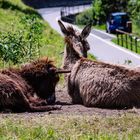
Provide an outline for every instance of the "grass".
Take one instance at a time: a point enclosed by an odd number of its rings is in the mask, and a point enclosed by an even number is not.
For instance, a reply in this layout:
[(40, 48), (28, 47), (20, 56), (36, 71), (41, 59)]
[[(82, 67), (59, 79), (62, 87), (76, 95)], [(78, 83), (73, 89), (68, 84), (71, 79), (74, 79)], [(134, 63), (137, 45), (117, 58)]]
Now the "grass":
[[(47, 22), (43, 21), (43, 20), (37, 12), (33, 9), (29, 7), (24, 5), (20, 0), (12, 0), (10, 1), (6, 0), (2, 0), (4, 1), (0, 1), (0, 33), (8, 32), (12, 32), (13, 30), (18, 31), (24, 29), (22, 28), (26, 28), (21, 24), (21, 18), (25, 16), (26, 15), (35, 15), (38, 19), (45, 27), (43, 32), (43, 36), (41, 42), (41, 49), (40, 47), (41, 56), (39, 57), (47, 56), (53, 60), (54, 60), (56, 65), (59, 67), (61, 66), (61, 63), (63, 55), (61, 54), (63, 51), (64, 43), (63, 39), (57, 32), (53, 30)], [(3, 63), (1, 63), (0, 66), (4, 67), (3, 66)]]
[[(32, 114), (28, 113), (21, 114), (0, 114), (0, 140), (131, 140), (135, 139), (135, 140), (139, 139), (140, 135), (140, 129), (139, 127), (140, 123), (140, 119), (139, 115), (129, 113), (118, 116), (112, 116), (108, 117), (95, 115), (88, 116), (88, 115), (84, 116), (80, 115), (63, 115), (55, 114), (49, 115), (45, 113)], [(41, 50), (41, 56), (47, 56), (55, 61), (57, 66), (60, 66), (62, 58), (61, 52), (63, 52), (63, 48), (64, 44), (63, 39), (57, 32), (50, 28), (50, 26), (44, 21), (42, 19), (34, 10), (26, 6), (19, 0), (9, 0), (11, 1), (3, 0), (0, 1), (0, 32), (6, 32), (11, 31), (14, 27), (14, 31), (23, 28), (19, 21), (20, 21), (21, 17), (27, 14), (31, 15), (35, 13), (39, 20), (44, 24), (45, 28), (43, 32), (43, 36), (41, 44), (42, 45)], [(90, 53), (88, 58), (95, 59)]]
[(104, 24), (100, 25), (97, 25), (93, 26), (93, 30), (94, 28), (100, 30), (104, 30), (105, 32), (106, 28), (106, 25)]
[(92, 60), (96, 60), (97, 58), (93, 55), (89, 53), (88, 54), (88, 58)]
[(59, 67), (61, 65), (62, 55), (59, 54), (63, 51), (63, 47), (64, 45), (63, 39), (57, 32), (53, 30), (47, 22), (43, 21), (43, 20), (37, 12), (33, 9), (29, 7), (24, 5), (20, 0), (13, 0), (7, 1), (9, 0), (2, 0), (4, 1), (0, 1), (0, 31), (1, 33), (8, 32), (14, 30), (21, 30), (23, 27), (20, 21), (22, 20), (20, 19), (26, 15), (35, 15), (38, 19), (45, 27), (43, 33), (43, 37), (41, 43), (41, 57), (43, 56), (47, 56), (56, 62), (55, 64)]
[[(112, 41), (113, 42), (116, 44), (117, 44), (125, 48), (129, 50), (137, 53), (140, 54), (140, 41), (137, 42), (137, 49), (135, 44), (135, 40), (136, 39), (132, 38), (132, 46), (131, 43), (131, 38), (128, 36), (127, 35), (128, 39), (127, 42), (129, 43), (126, 43), (126, 36), (124, 35), (122, 35), (122, 39), (121, 40), (121, 35), (119, 35), (119, 44), (118, 44), (117, 39), (118, 38), (113, 38)], [(123, 43), (122, 45), (122, 41), (123, 39)]]
[[(105, 32), (106, 28), (106, 25), (104, 24), (100, 25), (96, 25), (92, 26), (92, 29), (104, 30)], [(86, 26), (84, 25), (76, 25), (80, 28), (84, 28)]]
[(133, 23), (132, 26), (133, 33), (137, 36), (140, 36), (140, 25), (137, 25), (135, 21), (131, 22)]
[[(133, 33), (132, 31), (133, 36), (132, 43), (133, 41), (132, 46), (130, 42), (131, 42), (131, 38), (129, 36), (128, 38), (128, 44), (126, 44), (125, 40), (126, 42), (126, 38), (125, 35), (123, 35), (122, 40), (124, 40), (123, 46), (122, 43), (121, 38), (120, 36), (120, 41), (119, 45), (129, 50), (138, 53), (136, 54), (140, 54), (140, 41), (137, 42), (137, 47), (138, 45), (137, 50), (136, 52), (136, 48), (135, 41), (134, 37), (137, 36), (135, 37), (140, 38), (140, 27), (139, 29), (138, 24), (137, 26), (133, 20), (132, 24), (133, 22), (132, 27), (132, 29)], [(116, 43), (114, 44), (119, 44), (117, 42), (117, 38), (113, 38), (115, 39), (112, 39), (112, 42)]]
[(140, 129), (139, 127), (140, 123), (140, 119), (139, 115), (128, 113), (118, 116), (106, 117), (95, 115), (97, 116), (91, 115), (92, 116), (70, 115), (56, 115), (34, 114), (36, 115), (30, 114), (21, 114), (1, 115), (0, 118), (1, 119), (0, 126), (0, 139), (3, 140), (17, 140), (15, 139), (22, 140), (59, 140), (57, 139), (64, 140), (135, 140), (133, 139), (138, 140), (140, 136)]

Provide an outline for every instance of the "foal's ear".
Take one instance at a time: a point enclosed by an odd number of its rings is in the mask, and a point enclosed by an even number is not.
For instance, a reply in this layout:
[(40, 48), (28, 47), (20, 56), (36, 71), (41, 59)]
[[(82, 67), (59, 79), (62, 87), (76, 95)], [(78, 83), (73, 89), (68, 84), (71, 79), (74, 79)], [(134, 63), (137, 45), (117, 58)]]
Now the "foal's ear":
[(58, 19), (58, 23), (63, 34), (66, 36), (68, 35), (68, 32), (63, 23), (59, 20)]
[(92, 24), (91, 23), (86, 26), (85, 27), (82, 31), (80, 37), (81, 35), (82, 40), (83, 39), (87, 38), (91, 31)]

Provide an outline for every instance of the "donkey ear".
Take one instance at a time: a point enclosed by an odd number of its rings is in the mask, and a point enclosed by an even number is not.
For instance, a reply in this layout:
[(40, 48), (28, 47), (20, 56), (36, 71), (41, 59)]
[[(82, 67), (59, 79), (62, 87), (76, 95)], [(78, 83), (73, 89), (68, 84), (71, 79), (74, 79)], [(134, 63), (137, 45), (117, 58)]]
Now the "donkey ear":
[(63, 34), (66, 36), (68, 35), (68, 32), (63, 23), (59, 20), (58, 19), (58, 23)]
[(91, 31), (92, 24), (91, 23), (86, 26), (85, 27), (82, 31), (81, 34), (81, 38), (83, 39), (87, 38)]

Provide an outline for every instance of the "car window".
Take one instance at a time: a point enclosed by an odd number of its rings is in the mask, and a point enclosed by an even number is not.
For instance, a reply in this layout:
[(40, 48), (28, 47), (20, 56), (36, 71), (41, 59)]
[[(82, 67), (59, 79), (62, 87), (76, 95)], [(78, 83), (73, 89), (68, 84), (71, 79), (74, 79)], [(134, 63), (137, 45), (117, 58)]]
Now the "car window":
[(127, 22), (129, 19), (127, 15), (115, 15), (117, 16), (112, 16), (112, 20), (119, 22), (124, 21), (122, 22)]

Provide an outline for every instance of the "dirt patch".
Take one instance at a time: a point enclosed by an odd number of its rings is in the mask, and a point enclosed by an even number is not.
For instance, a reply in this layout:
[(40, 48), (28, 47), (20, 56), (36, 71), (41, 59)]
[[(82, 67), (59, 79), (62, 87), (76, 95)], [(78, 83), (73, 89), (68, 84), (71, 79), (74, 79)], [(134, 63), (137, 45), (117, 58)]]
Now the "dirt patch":
[(71, 114), (76, 115), (97, 115), (108, 116), (119, 115), (123, 114), (128, 113), (140, 114), (140, 109), (132, 108), (134, 109), (120, 110), (105, 109), (95, 108), (91, 107), (93, 108), (84, 107), (83, 105), (74, 105), (71, 103), (71, 99), (67, 93), (66, 88), (67, 87), (58, 86), (57, 90), (56, 91), (56, 97), (57, 99), (56, 104), (58, 105), (62, 105), (62, 106), (61, 110), (59, 110), (48, 112), (51, 114), (62, 114), (73, 115)]
[[(124, 115), (129, 113), (130, 114), (135, 114), (140, 115), (140, 109), (133, 108), (133, 109), (120, 110), (106, 109), (97, 108), (91, 107), (93, 108), (86, 107), (82, 105), (76, 104), (72, 104), (70, 96), (67, 93), (66, 87), (63, 86), (63, 87), (59, 85), (56, 90), (56, 106), (61, 106), (61, 109), (59, 110), (55, 110), (47, 112), (40, 112), (30, 113), (26, 112), (17, 114), (21, 117), (21, 116), (29, 118), (28, 117), (36, 116), (39, 117), (39, 116), (41, 117), (45, 115), (53, 114), (57, 115), (66, 115), (70, 116), (73, 115), (91, 116), (103, 116), (101, 117), (110, 116), (121, 116), (123, 113)], [(4, 118), (6, 115), (7, 117), (7, 113), (9, 117), (9, 114), (9, 113), (4, 112), (2, 113)], [(12, 113), (10, 113), (12, 115), (14, 114)]]

